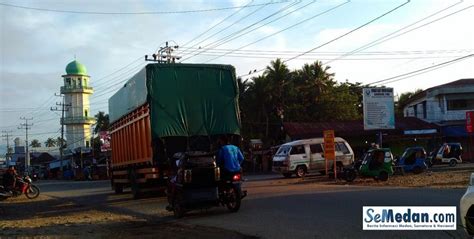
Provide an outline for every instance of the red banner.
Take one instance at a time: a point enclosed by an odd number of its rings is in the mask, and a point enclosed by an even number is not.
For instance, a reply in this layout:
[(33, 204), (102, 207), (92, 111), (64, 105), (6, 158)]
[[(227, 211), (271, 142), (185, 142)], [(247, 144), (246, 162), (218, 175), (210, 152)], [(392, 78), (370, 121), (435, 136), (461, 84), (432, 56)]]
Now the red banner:
[(466, 113), (466, 131), (469, 133), (473, 133), (474, 131), (474, 111), (469, 111), (467, 112)]

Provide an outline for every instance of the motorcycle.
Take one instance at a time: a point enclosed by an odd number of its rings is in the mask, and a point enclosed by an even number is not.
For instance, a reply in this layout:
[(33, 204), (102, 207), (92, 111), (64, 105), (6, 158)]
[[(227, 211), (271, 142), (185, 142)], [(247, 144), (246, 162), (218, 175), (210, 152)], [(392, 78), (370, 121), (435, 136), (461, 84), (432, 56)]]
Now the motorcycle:
[(32, 184), (32, 179), (28, 176), (26, 176), (22, 178), (21, 177), (17, 177), (17, 181), (15, 187), (15, 188), (10, 191), (6, 189), (2, 186), (0, 186), (0, 201), (3, 200), (7, 199), (11, 197), (17, 197), (23, 194), (29, 199), (34, 199), (38, 197), (40, 193), (40, 189), (35, 185)]
[(241, 201), (248, 193), (241, 190), (242, 178), (241, 172), (221, 175), (220, 168), (216, 166), (214, 156), (205, 153), (193, 152), (186, 152), (188, 153), (177, 155), (176, 164), (178, 167), (176, 176), (170, 180), (167, 192), (169, 205), (166, 209), (173, 212), (176, 218), (182, 218), (186, 212), (196, 209), (203, 209), (221, 205), (226, 207), (231, 212), (236, 212), (240, 209)]

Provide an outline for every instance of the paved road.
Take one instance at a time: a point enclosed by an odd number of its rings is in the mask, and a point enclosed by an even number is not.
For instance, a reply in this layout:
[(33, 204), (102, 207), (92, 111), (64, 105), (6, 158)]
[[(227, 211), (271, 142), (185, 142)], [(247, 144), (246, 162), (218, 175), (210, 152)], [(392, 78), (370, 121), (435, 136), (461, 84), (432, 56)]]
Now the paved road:
[[(245, 234), (266, 238), (413, 238), (464, 238), (464, 233), (459, 226), (457, 231), (442, 232), (438, 231), (362, 231), (362, 206), (367, 205), (379, 206), (388, 205), (395, 206), (399, 205), (422, 206), (427, 205), (438, 206), (457, 205), (464, 191), (453, 189), (435, 189), (419, 188), (415, 189), (397, 188), (382, 188), (350, 186), (339, 186), (323, 184), (302, 183), (297, 179), (283, 179), (279, 176), (273, 175), (249, 176), (245, 187), (249, 192), (249, 196), (244, 199), (241, 209), (238, 213), (230, 214), (223, 208), (218, 208), (203, 212), (192, 212), (179, 222), (200, 225), (209, 226), (238, 231)], [(162, 198), (150, 198), (138, 200), (131, 200), (131, 194), (113, 195), (107, 181), (83, 182), (65, 182), (51, 181), (41, 183), (42, 192), (50, 196), (70, 199), (81, 205), (91, 206), (98, 205), (105, 210), (113, 210), (131, 214), (155, 221), (175, 221), (170, 213), (165, 211), (166, 200)]]

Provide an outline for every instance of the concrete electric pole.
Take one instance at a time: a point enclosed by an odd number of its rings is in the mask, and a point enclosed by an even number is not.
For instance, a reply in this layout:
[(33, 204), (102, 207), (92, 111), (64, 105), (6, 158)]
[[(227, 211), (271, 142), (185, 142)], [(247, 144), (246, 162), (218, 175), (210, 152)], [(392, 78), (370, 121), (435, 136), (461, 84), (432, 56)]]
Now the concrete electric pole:
[(60, 120), (61, 126), (61, 141), (59, 146), (60, 154), (60, 172), (64, 171), (63, 170), (63, 157), (64, 137), (64, 122), (65, 112), (68, 111), (71, 104), (65, 104), (64, 99), (64, 95), (60, 94), (55, 94), (55, 96), (63, 97), (62, 98), (62, 102), (57, 102), (56, 105), (61, 107), (61, 109), (58, 109), (58, 107), (53, 108), (52, 106), (50, 109), (52, 111), (61, 111), (61, 122)]
[(28, 134), (28, 130), (32, 128), (30, 127), (34, 125), (32, 124), (28, 124), (29, 119), (30, 120), (33, 120), (33, 118), (30, 118), (22, 117), (19, 119), (24, 120), (25, 120), (25, 122), (24, 124), (20, 124), (20, 128), (19, 126), (18, 129), (25, 129), (26, 140), (25, 151), (25, 171), (27, 171), (29, 170), (30, 162), (29, 147)]
[(10, 134), (14, 131), (4, 131), (6, 130), (2, 131), (2, 133), (5, 133), (1, 136), (4, 138), (6, 138), (7, 146), (7, 152), (5, 156), (6, 156), (6, 161), (8, 167), (10, 164), (10, 159), (12, 151), (11, 150), (9, 142), (10, 142), (10, 136), (13, 136)]

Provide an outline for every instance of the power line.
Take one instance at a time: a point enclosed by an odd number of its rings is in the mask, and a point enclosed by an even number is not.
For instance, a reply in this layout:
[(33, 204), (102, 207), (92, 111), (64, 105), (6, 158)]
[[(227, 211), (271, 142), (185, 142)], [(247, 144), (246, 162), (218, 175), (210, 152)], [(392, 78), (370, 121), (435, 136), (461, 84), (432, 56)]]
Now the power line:
[[(213, 43), (209, 44), (202, 49), (201, 53), (211, 50), (216, 47), (217, 47), (234, 40), (257, 30), (269, 24), (279, 20), (310, 5), (316, 2), (317, 1), (313, 0), (307, 4), (288, 12), (285, 14), (270, 21), (263, 24), (252, 29), (251, 27), (264, 20), (275, 14), (273, 14), (255, 23), (243, 28), (242, 29), (216, 41)], [(294, 6), (298, 4), (293, 4), (295, 5), (290, 5), (283, 9), (275, 13), (280, 13), (281, 11)], [(199, 54), (196, 54), (186, 59), (188, 59)], [(205, 48), (210, 45), (212, 45), (210, 48)], [(236, 34), (240, 32), (244, 32), (238, 35)]]
[(292, 57), (285, 60), (282, 62), (287, 62), (297, 58), (306, 54), (313, 51), (325, 46), (346, 36), (365, 27), (374, 22), (397, 10), (410, 3), (410, 0), (407, 0), (405, 3), (401, 4), (394, 8), (371, 20), (337, 37), (331, 40), (311, 49), (305, 52)]
[(178, 14), (193, 13), (197, 13), (228, 10), (243, 8), (248, 8), (283, 3), (288, 1), (286, 0), (282, 0), (280, 1), (273, 1), (265, 3), (246, 5), (242, 6), (224, 7), (219, 8), (199, 9), (192, 10), (172, 11), (151, 11), (145, 12), (147, 11), (141, 12), (115, 12), (93, 11), (82, 11), (68, 10), (54, 9), (33, 7), (4, 3), (0, 3), (1, 6), (22, 9), (50, 12), (61, 13), (77, 14), (100, 15), (148, 15), (171, 14)]
[[(179, 47), (183, 47), (197, 39), (198, 39), (205, 34), (224, 22), (240, 12), (240, 11), (244, 9), (245, 8), (240, 8), (240, 9), (231, 14), (209, 28), (205, 31), (201, 33), (192, 39), (188, 41), (181, 46)], [(251, 0), (246, 6), (253, 2), (255, 0)]]
[[(321, 16), (334, 10), (346, 4), (350, 3), (350, 1), (349, 0), (347, 1), (337, 5), (336, 6), (322, 12), (316, 14), (310, 17), (291, 25), (283, 29), (271, 34), (252, 42), (242, 46), (235, 50), (239, 50), (256, 43), (264, 40), (270, 37), (297, 26), (315, 18)], [(233, 52), (233, 51), (230, 52), (222, 55), (218, 57), (213, 58), (205, 62), (207, 62), (217, 59)], [(190, 58), (189, 56), (188, 58), (184, 59), (183, 60), (183, 61)], [(191, 56), (192, 57), (196, 55)]]
[(434, 68), (438, 69), (442, 66), (446, 66), (460, 61), (465, 60), (474, 56), (474, 54), (470, 54), (465, 56), (459, 57), (455, 59), (443, 62), (438, 64), (423, 68), (409, 72), (394, 76), (373, 82), (368, 84), (368, 85), (379, 84), (386, 81), (390, 81), (390, 83), (392, 83), (402, 79), (395, 80), (393, 80), (401, 77), (405, 77), (404, 79), (409, 78), (405, 76), (408, 76), (417, 73), (422, 72), (427, 73), (423, 71), (429, 70)]
[[(407, 2), (401, 4), (390, 10), (357, 27), (339, 36), (313, 48), (302, 53), (296, 55), (283, 61), (283, 63), (286, 62), (293, 60), (307, 54), (311, 52), (327, 45), (344, 37), (356, 31), (361, 29), (366, 26), (376, 21), (393, 12), (404, 6), (410, 2), (410, 0), (405, 1)], [(265, 70), (265, 68), (263, 68), (259, 70), (255, 70), (251, 73), (239, 76), (240, 77), (246, 76), (260, 72)], [(346, 2), (342, 4), (345, 4), (349, 2)]]
[(327, 65), (332, 62), (340, 59), (352, 54), (353, 53), (359, 52), (364, 50), (375, 46), (387, 41), (408, 33), (418, 29), (422, 27), (426, 26), (443, 19), (458, 13), (472, 7), (472, 5), (452, 13), (439, 18), (429, 22), (417, 27), (394, 36), (393, 35), (419, 23), (451, 8), (461, 3), (462, 1), (459, 2), (438, 11), (410, 24), (395, 31), (368, 43), (360, 47), (337, 58), (331, 60), (323, 64)]
[[(209, 36), (197, 43), (192, 46), (196, 46), (202, 43), (216, 35), (224, 31), (229, 29), (231, 27), (247, 18), (252, 15), (259, 11), (267, 5), (263, 5), (253, 11), (242, 17), (232, 23), (228, 25), (222, 29)], [(186, 60), (184, 59), (179, 62)], [(186, 59), (188, 59), (187, 57)]]

